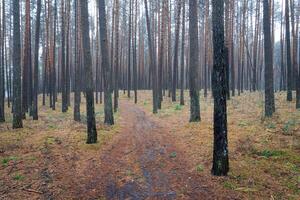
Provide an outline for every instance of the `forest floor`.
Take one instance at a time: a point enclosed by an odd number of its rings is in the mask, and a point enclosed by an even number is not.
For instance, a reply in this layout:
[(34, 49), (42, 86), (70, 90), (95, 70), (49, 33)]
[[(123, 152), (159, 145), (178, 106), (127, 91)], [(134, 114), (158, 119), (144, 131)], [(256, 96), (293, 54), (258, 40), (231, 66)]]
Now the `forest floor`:
[(81, 108), (82, 116), (82, 123), (74, 122), (72, 108), (66, 113), (60, 113), (60, 103), (57, 104), (57, 110), (53, 111), (46, 106), (40, 106), (40, 121), (32, 121), (28, 116), (24, 123), (24, 129), (12, 130), (11, 125), (11, 114), (7, 111), (6, 116), (7, 122), (0, 125), (0, 199), (184, 199), (300, 199), (300, 112), (295, 109), (295, 102), (289, 103), (285, 101), (285, 93), (276, 93), (276, 105), (277, 111), (274, 117), (266, 120), (263, 116), (263, 97), (261, 93), (245, 93), (228, 101), (229, 152), (230, 158), (230, 174), (226, 177), (214, 177), (210, 175), (212, 159), (213, 129), (213, 106), (211, 98), (201, 98), (201, 111), (202, 121), (198, 123), (189, 123), (189, 110), (188, 93), (186, 92), (186, 106), (181, 106), (166, 98), (159, 113), (152, 115), (151, 92), (140, 91), (138, 96), (139, 102), (136, 106), (132, 99), (128, 99), (125, 95), (121, 95), (120, 110), (115, 116), (117, 125), (110, 127), (103, 124), (103, 105), (96, 105), (96, 115), (99, 143), (92, 145), (86, 145), (85, 105), (83, 100)]

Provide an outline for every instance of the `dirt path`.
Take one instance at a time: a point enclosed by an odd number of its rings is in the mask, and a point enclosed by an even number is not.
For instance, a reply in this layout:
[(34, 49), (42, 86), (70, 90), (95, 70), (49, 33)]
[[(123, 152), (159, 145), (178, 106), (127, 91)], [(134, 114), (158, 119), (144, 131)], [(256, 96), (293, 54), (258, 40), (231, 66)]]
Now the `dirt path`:
[[(28, 177), (23, 181), (13, 182), (8, 174), (5, 181), (10, 184), (8, 188), (4, 188), (0, 199), (87, 199), (128, 200), (160, 199), (164, 200), (183, 199), (240, 199), (232, 194), (225, 194), (221, 188), (214, 184), (209, 174), (205, 173), (197, 173), (186, 154), (185, 149), (180, 147), (174, 134), (174, 128), (172, 124), (146, 112), (142, 108), (123, 98), (120, 102), (120, 119), (118, 123), (118, 133), (113, 138), (103, 145), (97, 144), (93, 150), (93, 145), (82, 147), (82, 139), (76, 140), (72, 139), (76, 134), (78, 128), (86, 129), (79, 124), (74, 125), (72, 119), (66, 123), (73, 126), (66, 131), (59, 130), (38, 134), (31, 138), (27, 137), (21, 151), (29, 153), (33, 151), (36, 159), (27, 165), (19, 165), (15, 168), (16, 172), (20, 171)], [(41, 146), (31, 146), (38, 141), (43, 141)], [(19, 184), (12, 188), (13, 183)]]
[[(187, 169), (183, 151), (175, 146), (174, 140), (170, 132), (162, 123), (146, 114), (142, 109), (126, 100), (122, 100), (120, 105), (121, 119), (121, 133), (116, 136), (110, 145), (95, 159), (90, 161), (83, 174), (88, 177), (80, 186), (77, 190), (78, 197), (83, 198), (93, 198), (101, 196), (107, 199), (132, 199), (136, 200), (143, 199), (219, 199), (215, 194), (212, 187), (208, 184), (204, 177), (198, 176)], [(98, 166), (97, 159), (101, 162)]]

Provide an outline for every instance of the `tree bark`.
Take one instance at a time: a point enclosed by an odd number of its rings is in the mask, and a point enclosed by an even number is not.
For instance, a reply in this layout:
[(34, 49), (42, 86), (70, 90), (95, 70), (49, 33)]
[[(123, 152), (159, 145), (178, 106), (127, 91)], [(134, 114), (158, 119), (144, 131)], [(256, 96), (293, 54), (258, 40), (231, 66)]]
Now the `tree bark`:
[(292, 101), (293, 97), (292, 92), (292, 72), (291, 55), (291, 49), (290, 36), (290, 32), (289, 7), (289, 0), (286, 0), (285, 3), (285, 11), (286, 29), (286, 47), (287, 71), (287, 101)]
[(190, 49), (190, 62), (189, 75), (190, 97), (190, 122), (197, 122), (201, 120), (200, 113), (199, 92), (197, 86), (198, 69), (197, 69), (199, 65), (199, 57), (198, 53), (199, 51), (198, 30), (198, 16), (197, 9), (198, 5), (196, 0), (189, 0), (189, 30), (190, 40), (189, 38), (190, 45), (189, 43)]
[(39, 79), (39, 51), (40, 35), (40, 31), (41, 5), (41, 0), (37, 0), (37, 8), (36, 21), (35, 34), (35, 38), (34, 63), (34, 84), (33, 107), (33, 120), (38, 120), (38, 97)]
[(5, 39), (5, 8), (4, 1), (2, 1), (2, 7), (3, 5), (2, 14), (3, 14), (2, 25), (3, 29), (1, 34), (1, 14), (0, 17), (0, 123), (5, 121), (5, 82), (4, 65), (4, 61)]
[(78, 29), (80, 22), (78, 15), (79, 11), (78, 6), (78, 1), (75, 1), (74, 4), (74, 10), (75, 28), (75, 34), (74, 41), (75, 49), (74, 47), (75, 60), (75, 64), (74, 62), (75, 68), (75, 73), (74, 92), (74, 120), (79, 122), (80, 120), (81, 122), (80, 107), (81, 96), (80, 83), (80, 75), (79, 52), (79, 46), (78, 42), (80, 37), (78, 37), (80, 33), (79, 34), (80, 31)]
[(228, 150), (227, 129), (227, 116), (226, 93), (226, 83), (225, 60), (224, 53), (225, 49), (224, 40), (224, 0), (212, 0), (212, 11), (213, 33), (214, 58), (213, 79), (212, 83), (213, 83), (214, 110), (214, 140), (213, 161), (212, 174), (218, 176), (226, 176), (229, 170)]
[(173, 67), (173, 74), (172, 91), (172, 101), (175, 102), (176, 102), (176, 93), (178, 81), (178, 55), (179, 39), (180, 25), (181, 7), (181, 0), (177, 0), (177, 15), (176, 19), (175, 36), (175, 42), (174, 51), (174, 55), (173, 60), (174, 58)]
[(21, 80), (21, 51), (20, 30), (20, 9), (19, 0), (13, 0), (13, 128), (15, 129), (19, 128), (23, 128), (22, 115), (22, 105)]
[[(87, 131), (87, 144), (92, 144), (97, 142), (97, 134), (95, 118), (94, 105), (94, 99), (93, 80), (91, 77), (93, 76), (92, 67), (92, 60), (90, 48), (90, 39), (89, 34), (82, 34), (82, 44), (83, 46), (84, 62), (86, 81), (86, 86), (85, 90), (86, 94), (86, 99)], [(89, 32), (88, 2), (85, 0), (80, 0), (80, 6), (81, 22), (80, 20), (81, 29), (82, 33), (85, 31)]]
[(184, 56), (185, 48), (185, 3), (183, 0), (182, 10), (183, 14), (182, 15), (182, 39), (181, 56), (181, 62), (180, 79), (180, 105), (184, 105), (185, 104), (184, 99), (184, 78), (185, 60)]
[(264, 49), (265, 55), (264, 53), (265, 67), (265, 116), (267, 117), (271, 117), (275, 111), (274, 93), (273, 78), (273, 51), (271, 37), (271, 22), (270, 17), (269, 0), (264, 0), (263, 4), (264, 10), (264, 17), (263, 21), (264, 29)]
[(147, 30), (148, 36), (148, 42), (150, 58), (150, 71), (152, 75), (152, 87), (153, 105), (153, 113), (157, 113), (158, 108), (158, 104), (157, 85), (157, 75), (156, 77), (157, 72), (156, 67), (156, 63), (155, 59), (153, 46), (152, 39), (150, 20), (147, 0), (144, 0), (146, 17)]
[(103, 121), (107, 124), (112, 125), (114, 124), (114, 120), (112, 104), (112, 97), (110, 87), (110, 79), (109, 81), (111, 71), (109, 61), (108, 51), (107, 30), (107, 25), (105, 7), (105, 0), (99, 0), (99, 20), (100, 26), (99, 24), (100, 31), (101, 45), (102, 65), (103, 72), (104, 90), (104, 101), (105, 121)]

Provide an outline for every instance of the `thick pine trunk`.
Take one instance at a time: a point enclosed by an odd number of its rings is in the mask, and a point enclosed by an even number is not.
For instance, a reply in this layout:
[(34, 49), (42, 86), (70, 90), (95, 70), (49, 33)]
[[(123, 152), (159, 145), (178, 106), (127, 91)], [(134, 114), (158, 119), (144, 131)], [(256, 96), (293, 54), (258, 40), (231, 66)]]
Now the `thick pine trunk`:
[(21, 78), (21, 51), (20, 30), (20, 9), (19, 0), (13, 0), (13, 53), (13, 127), (14, 129), (21, 128), (23, 127), (22, 118), (22, 105)]
[(223, 176), (228, 174), (229, 168), (228, 151), (227, 128), (227, 121), (226, 88), (226, 78), (225, 59), (224, 32), (224, 0), (212, 0), (212, 11), (213, 33), (214, 59), (213, 78), (212, 82), (213, 82), (214, 109), (214, 140), (213, 161), (212, 174), (218, 176)]
[[(95, 118), (94, 105), (94, 100), (93, 79), (90, 77), (93, 77), (92, 66), (92, 60), (90, 46), (90, 39), (89, 34), (82, 34), (83, 55), (83, 61), (85, 70), (86, 82), (86, 86), (85, 90), (86, 94), (86, 102), (87, 130), (87, 143), (89, 144), (96, 143), (97, 141), (97, 134)], [(88, 3), (86, 0), (80, 0), (80, 6), (81, 22), (80, 20), (81, 29), (82, 33), (89, 30)]]
[(265, 66), (265, 116), (267, 117), (271, 117), (275, 111), (274, 93), (273, 78), (273, 51), (271, 37), (271, 28), (269, 2), (268, 0), (264, 0), (263, 4), (264, 12), (263, 26), (264, 28), (264, 48), (265, 56), (264, 54)]
[(65, 8), (64, 4), (64, 0), (62, 0), (61, 3), (61, 83), (62, 101), (62, 112), (67, 112), (68, 108), (67, 101), (67, 96), (66, 79), (66, 67), (65, 43), (65, 11), (64, 13)]
[(80, 31), (78, 29), (79, 25), (78, 8), (78, 1), (75, 1), (74, 15), (75, 23), (75, 34), (74, 41), (75, 49), (74, 47), (75, 61), (74, 65), (75, 69), (75, 73), (74, 92), (74, 120), (77, 121), (81, 121), (80, 108), (81, 93), (80, 88), (80, 75), (79, 52), (79, 46), (78, 42), (80, 37), (78, 37)]
[(111, 70), (110, 68), (108, 52), (107, 28), (106, 14), (105, 9), (105, 0), (99, 0), (99, 21), (100, 25), (99, 26), (100, 30), (101, 46), (102, 63), (104, 90), (104, 101), (105, 121), (103, 121), (107, 124), (112, 125), (114, 124), (114, 120), (112, 104), (112, 97), (110, 87), (110, 82), (111, 84), (110, 77)]
[(147, 30), (148, 36), (148, 42), (150, 58), (150, 71), (152, 75), (152, 86), (153, 104), (153, 113), (157, 113), (158, 107), (158, 103), (157, 86), (157, 78), (156, 74), (157, 74), (155, 57), (154, 54), (153, 44), (152, 41), (153, 41), (150, 23), (150, 19), (149, 15), (148, 6), (147, 0), (144, 0), (146, 17)]
[(26, 114), (28, 111), (29, 106), (28, 105), (30, 104), (29, 99), (30, 96), (29, 91), (31, 90), (30, 86), (31, 58), (31, 34), (30, 15), (30, 0), (26, 0), (25, 12), (26, 14), (25, 27), (24, 46), (23, 57), (22, 84), (22, 110), (23, 118), (25, 119)]
[(40, 27), (41, 9), (41, 0), (37, 0), (37, 10), (36, 21), (35, 34), (35, 38), (34, 63), (34, 78), (33, 103), (33, 120), (38, 120), (38, 97), (39, 79), (39, 58), (38, 60), (39, 55), (39, 51), (40, 33)]
[(120, 12), (120, 4), (119, 0), (115, 0), (115, 4), (116, 8), (115, 13), (115, 32), (116, 30), (115, 40), (116, 42), (114, 51), (115, 51), (114, 55), (115, 69), (114, 90), (114, 112), (117, 112), (119, 105), (118, 98), (119, 100), (119, 65), (120, 61), (119, 54), (119, 36), (120, 38), (119, 31), (119, 26), (120, 16), (119, 18)]
[(190, 41), (189, 47), (190, 45), (190, 61), (189, 76), (190, 98), (190, 122), (196, 122), (201, 120), (200, 113), (199, 92), (197, 85), (198, 69), (197, 69), (199, 65), (199, 57), (198, 53), (199, 51), (198, 30), (198, 22), (197, 5), (198, 5), (196, 0), (189, 0), (189, 30), (190, 38), (189, 43)]
[(176, 19), (175, 36), (175, 42), (174, 51), (174, 55), (173, 60), (174, 58), (173, 67), (173, 74), (172, 91), (172, 101), (175, 102), (176, 102), (176, 93), (178, 81), (178, 57), (179, 39), (180, 25), (181, 7), (181, 0), (177, 0), (177, 14)]

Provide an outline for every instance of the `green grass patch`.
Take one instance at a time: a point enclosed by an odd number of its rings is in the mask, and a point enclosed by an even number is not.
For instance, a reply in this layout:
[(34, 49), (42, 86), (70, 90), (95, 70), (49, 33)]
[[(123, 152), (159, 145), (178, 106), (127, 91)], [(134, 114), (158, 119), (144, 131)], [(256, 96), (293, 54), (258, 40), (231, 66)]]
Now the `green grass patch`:
[(249, 126), (248, 125), (248, 123), (244, 121), (240, 121), (238, 124), (238, 126), (243, 127)]
[(55, 144), (55, 138), (53, 137), (47, 137), (46, 139), (46, 143), (51, 145)]
[(13, 180), (20, 181), (25, 179), (25, 177), (21, 174), (17, 174), (13, 175), (12, 179), (13, 177)]
[(172, 158), (176, 158), (177, 157), (177, 153), (175, 152), (171, 152), (173, 153), (170, 153), (169, 157)]
[(200, 173), (204, 171), (204, 169), (203, 165), (199, 164), (196, 166), (196, 170), (199, 174)]
[(179, 104), (176, 104), (174, 109), (176, 110), (174, 111), (178, 111), (182, 110), (183, 106)]
[(232, 190), (236, 189), (237, 185), (236, 187), (236, 184), (229, 181), (225, 181), (223, 184), (224, 188), (231, 189)]
[(286, 135), (291, 135), (293, 130), (294, 129), (296, 125), (296, 121), (294, 119), (292, 120), (288, 120), (283, 126), (282, 131), (283, 129), (283, 134)]
[(3, 158), (1, 164), (2, 162), (2, 166), (6, 167), (9, 163), (10, 161), (14, 161), (18, 160), (18, 158), (14, 156), (10, 156), (10, 157)]
[(276, 157), (281, 157), (286, 155), (286, 152), (278, 150), (268, 150), (266, 149), (262, 151), (255, 151), (254, 153), (259, 156), (267, 158)]

